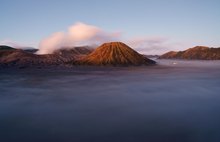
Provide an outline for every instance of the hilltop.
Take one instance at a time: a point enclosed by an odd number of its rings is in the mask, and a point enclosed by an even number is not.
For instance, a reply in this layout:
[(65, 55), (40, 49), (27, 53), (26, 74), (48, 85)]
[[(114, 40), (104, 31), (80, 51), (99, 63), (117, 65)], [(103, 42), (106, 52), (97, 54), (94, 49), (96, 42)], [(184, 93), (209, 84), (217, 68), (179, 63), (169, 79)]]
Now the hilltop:
[(0, 51), (5, 50), (15, 50), (15, 48), (5, 45), (0, 45)]
[(211, 48), (204, 46), (195, 46), (197, 47), (190, 48), (184, 51), (177, 51), (179, 52), (171, 51), (164, 54), (159, 57), (161, 59), (184, 59), (201, 60), (220, 60), (220, 48)]

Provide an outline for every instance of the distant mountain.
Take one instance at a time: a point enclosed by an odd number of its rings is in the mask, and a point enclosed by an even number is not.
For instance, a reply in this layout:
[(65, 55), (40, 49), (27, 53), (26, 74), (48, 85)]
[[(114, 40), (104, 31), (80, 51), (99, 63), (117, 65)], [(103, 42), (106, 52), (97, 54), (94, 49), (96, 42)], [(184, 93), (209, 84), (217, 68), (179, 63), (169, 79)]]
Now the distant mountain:
[(21, 49), (23, 50), (30, 53), (35, 53), (39, 50), (38, 49), (32, 48), (29, 48), (25, 49)]
[(4, 45), (0, 45), (0, 51), (3, 50), (15, 50), (15, 48), (8, 46)]
[(34, 52), (38, 51), (38, 49), (30, 47), (16, 48), (5, 45), (0, 45), (0, 51), (3, 50), (20, 50), (18, 49), (22, 50), (32, 53), (36, 53)]
[(203, 46), (195, 46), (197, 47), (186, 49), (188, 50), (176, 52), (175, 51), (171, 51), (160, 56), (159, 58), (162, 59), (181, 59), (198, 60), (220, 60), (220, 48), (211, 48)]
[[(79, 47), (67, 48), (60, 49), (56, 51), (52, 54), (48, 55), (51, 56), (53, 56), (55, 63), (58, 62), (55, 60), (59, 59), (57, 60), (61, 61), (61, 63), (65, 64), (65, 63), (74, 61), (91, 53), (93, 53), (91, 52), (95, 49), (88, 47), (90, 46), (83, 46)], [(45, 55), (40, 55), (43, 56), (47, 56)]]
[(83, 46), (79, 47), (67, 48), (64, 48), (57, 50), (52, 54), (54, 54), (62, 56), (66, 56), (77, 55), (81, 55), (79, 56), (83, 55), (87, 55), (93, 51), (94, 49), (88, 46)]
[(90, 65), (101, 66), (110, 65), (117, 66), (126, 65), (124, 66), (131, 65), (148, 65), (155, 64), (155, 61), (149, 59), (138, 53), (134, 50), (125, 44), (121, 42), (113, 42), (109, 43), (106, 43), (102, 45), (96, 49), (91, 53), (89, 55), (79, 59), (77, 63), (81, 65)]
[(148, 58), (152, 58), (156, 59), (160, 57), (159, 55), (143, 55)]

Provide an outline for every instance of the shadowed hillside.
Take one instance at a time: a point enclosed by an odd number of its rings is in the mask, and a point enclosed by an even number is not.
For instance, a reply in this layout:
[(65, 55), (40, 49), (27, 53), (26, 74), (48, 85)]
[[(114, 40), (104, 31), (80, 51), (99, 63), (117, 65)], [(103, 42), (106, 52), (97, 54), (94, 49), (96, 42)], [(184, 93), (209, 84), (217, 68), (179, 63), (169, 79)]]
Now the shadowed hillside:
[(9, 46), (4, 45), (0, 45), (0, 51), (5, 50), (14, 50), (16, 49)]
[(149, 59), (138, 53), (134, 50), (125, 44), (120, 42), (113, 42), (109, 43), (106, 43), (97, 48), (96, 50), (87, 56), (86, 56), (82, 58), (78, 61), (78, 64), (85, 65), (91, 65), (100, 66), (111, 65), (115, 66), (119, 65), (126, 65), (124, 66), (131, 65), (148, 65), (155, 64), (155, 61)]
[(189, 48), (188, 50), (182, 51), (177, 52), (173, 51), (166, 53), (160, 56), (160, 59), (186, 59), (203, 60), (220, 60), (220, 48), (212, 48), (201, 46), (197, 46), (193, 48)]

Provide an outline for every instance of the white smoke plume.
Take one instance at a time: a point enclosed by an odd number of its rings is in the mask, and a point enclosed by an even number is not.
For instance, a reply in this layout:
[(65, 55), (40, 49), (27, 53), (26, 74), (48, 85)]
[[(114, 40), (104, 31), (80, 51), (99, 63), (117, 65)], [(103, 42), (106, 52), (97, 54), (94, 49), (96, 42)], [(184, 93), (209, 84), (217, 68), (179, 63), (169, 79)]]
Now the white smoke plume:
[(120, 32), (114, 32), (112, 33), (106, 32), (100, 28), (82, 23), (79, 22), (68, 28), (70, 29), (66, 32), (59, 32), (55, 33), (41, 41), (39, 45), (39, 52), (38, 50), (37, 54), (51, 54), (55, 51), (61, 48), (65, 48), (77, 46), (88, 45), (99, 45), (105, 42), (115, 41), (120, 40), (121, 35)]

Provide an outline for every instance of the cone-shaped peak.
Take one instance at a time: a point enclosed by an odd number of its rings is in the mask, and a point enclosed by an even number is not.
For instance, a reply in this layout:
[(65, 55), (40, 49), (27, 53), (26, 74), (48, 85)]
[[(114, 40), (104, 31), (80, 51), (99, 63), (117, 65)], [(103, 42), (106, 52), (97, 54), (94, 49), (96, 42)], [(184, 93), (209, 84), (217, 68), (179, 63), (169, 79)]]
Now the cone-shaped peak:
[(145, 57), (134, 50), (125, 44), (121, 42), (111, 42), (109, 43), (105, 43), (99, 47), (93, 52), (87, 56), (79, 60), (80, 65), (81, 64), (94, 65), (111, 65), (115, 66), (126, 65), (146, 65), (155, 64), (155, 62)]

